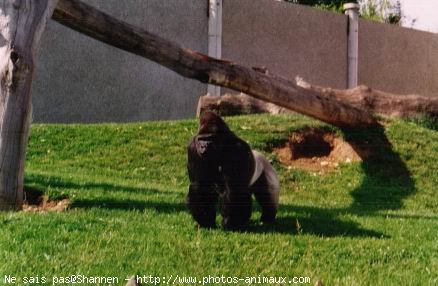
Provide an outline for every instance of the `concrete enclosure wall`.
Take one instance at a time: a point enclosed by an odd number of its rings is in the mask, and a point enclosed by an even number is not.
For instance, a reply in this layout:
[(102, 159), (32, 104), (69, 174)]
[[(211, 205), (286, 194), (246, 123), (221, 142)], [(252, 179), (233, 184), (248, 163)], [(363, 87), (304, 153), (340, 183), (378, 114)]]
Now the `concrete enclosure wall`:
[[(51, 20), (43, 37), (38, 59), (33, 90), (33, 110), (34, 122), (85, 122), (120, 122), (183, 118), (192, 117), (196, 109), (196, 104), (199, 96), (206, 93), (206, 85), (182, 77), (152, 62), (102, 43), (80, 34)], [(86, 2), (111, 15), (164, 37), (176, 41), (184, 46), (207, 54), (208, 42), (207, 38), (208, 20), (207, 13), (208, 1), (192, 0), (123, 0), (88, 0)]]
[(388, 25), (361, 20), (359, 24), (359, 84), (364, 84), (377, 89), (398, 94), (417, 94), (433, 96), (438, 96), (438, 36), (435, 34), (408, 29), (392, 25)]
[(224, 0), (222, 18), (223, 16), (223, 28), (222, 57), (249, 66), (265, 67), (272, 72), (293, 79), (298, 75), (310, 82), (315, 84), (340, 88), (346, 88), (347, 64), (347, 16), (318, 10), (305, 6), (270, 0), (241, 0), (237, 1), (229, 0)]
[[(39, 53), (33, 89), (34, 122), (64, 123), (123, 122), (188, 118), (194, 116), (198, 97), (207, 92), (207, 85), (180, 76), (154, 63), (94, 40), (51, 21), (43, 37), (42, 46)], [(249, 66), (266, 67), (270, 72), (294, 79), (297, 75), (314, 84), (338, 88), (347, 88), (347, 60), (348, 20), (346, 16), (274, 0), (222, 0), (222, 58)], [(438, 35), (360, 20), (359, 29), (359, 84), (399, 94), (417, 93), (427, 95), (438, 95)], [(179, 43), (184, 46), (208, 54), (208, 19), (209, 0), (85, 0), (90, 4), (118, 18)]]

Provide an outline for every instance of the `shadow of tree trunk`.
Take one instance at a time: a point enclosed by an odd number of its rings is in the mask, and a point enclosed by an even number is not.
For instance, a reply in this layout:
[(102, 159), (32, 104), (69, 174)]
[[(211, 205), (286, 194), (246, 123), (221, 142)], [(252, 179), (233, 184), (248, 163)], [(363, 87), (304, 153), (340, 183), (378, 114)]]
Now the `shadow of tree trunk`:
[(395, 152), (391, 143), (385, 133), (384, 126), (379, 126), (362, 130), (343, 130), (346, 139), (359, 154), (361, 150), (368, 149), (372, 151), (369, 157), (364, 160), (361, 166), (365, 176), (360, 186), (351, 193), (354, 200), (347, 211), (358, 214), (365, 212), (377, 212), (383, 210), (394, 210), (402, 208), (404, 199), (416, 192), (415, 184), (410, 172), (398, 153)]

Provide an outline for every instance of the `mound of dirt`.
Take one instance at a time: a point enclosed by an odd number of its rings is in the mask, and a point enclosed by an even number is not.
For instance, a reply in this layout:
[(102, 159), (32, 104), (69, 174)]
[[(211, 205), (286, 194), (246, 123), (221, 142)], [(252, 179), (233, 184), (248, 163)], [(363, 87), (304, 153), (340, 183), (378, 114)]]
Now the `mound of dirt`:
[(290, 134), (289, 139), (285, 146), (280, 147), (273, 150), (277, 155), (281, 163), (302, 169), (315, 172), (326, 172), (338, 167), (340, 163), (344, 163), (359, 162), (366, 158), (370, 155), (370, 151), (362, 147), (360, 148), (345, 141), (333, 133), (321, 129), (313, 128), (306, 128)]
[(51, 200), (45, 195), (40, 191), (35, 189), (29, 188), (24, 189), (25, 199), (22, 210), (25, 212), (60, 212), (65, 211), (68, 207), (70, 203), (69, 199), (65, 198), (58, 200)]

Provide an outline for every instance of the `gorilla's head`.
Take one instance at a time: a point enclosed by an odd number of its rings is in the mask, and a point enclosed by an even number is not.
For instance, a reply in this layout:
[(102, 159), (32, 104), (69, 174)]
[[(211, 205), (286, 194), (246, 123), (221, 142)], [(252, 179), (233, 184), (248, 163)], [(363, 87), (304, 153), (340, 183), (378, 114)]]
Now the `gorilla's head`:
[(199, 125), (198, 135), (212, 136), (215, 135), (215, 136), (226, 135), (230, 133), (232, 133), (222, 118), (212, 111), (204, 111), (200, 116), (200, 127)]
[(218, 151), (228, 139), (234, 137), (234, 135), (222, 118), (212, 111), (205, 111), (201, 114), (200, 119), (199, 129), (195, 139), (196, 147), (198, 154), (207, 158), (209, 153), (218, 154)]

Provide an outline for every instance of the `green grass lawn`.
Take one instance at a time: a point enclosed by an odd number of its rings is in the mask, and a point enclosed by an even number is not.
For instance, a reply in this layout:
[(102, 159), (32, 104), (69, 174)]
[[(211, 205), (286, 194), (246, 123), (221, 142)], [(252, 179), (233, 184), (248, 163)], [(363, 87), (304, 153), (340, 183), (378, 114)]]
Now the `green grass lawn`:
[(23, 277), (33, 276), (46, 277), (81, 274), (89, 276), (118, 276), (122, 285), (123, 279), (135, 273), (162, 276), (288, 276), (310, 276), (313, 285), (319, 278), (327, 285), (438, 285), (438, 132), (410, 122), (389, 121), (385, 130), (360, 131), (345, 133), (331, 128), (349, 140), (367, 141), (377, 151), (373, 158), (363, 163), (344, 164), (331, 173), (321, 175), (282, 166), (268, 150), (282, 143), (290, 132), (307, 125), (315, 126), (322, 124), (298, 115), (253, 115), (225, 119), (232, 129), (254, 148), (262, 151), (272, 159), (281, 179), (280, 207), (276, 224), (270, 227), (258, 224), (260, 213), (255, 203), (250, 227), (245, 232), (229, 232), (221, 229), (209, 230), (197, 229), (184, 204), (188, 183), (186, 167), (186, 145), (198, 127), (195, 120), (130, 124), (80, 125), (33, 125), (28, 147), (25, 178), (26, 187), (41, 190), (52, 198), (68, 197), (73, 202), (67, 211), (60, 213), (0, 213), (0, 285), (4, 275), (15, 275), (23, 283)]

